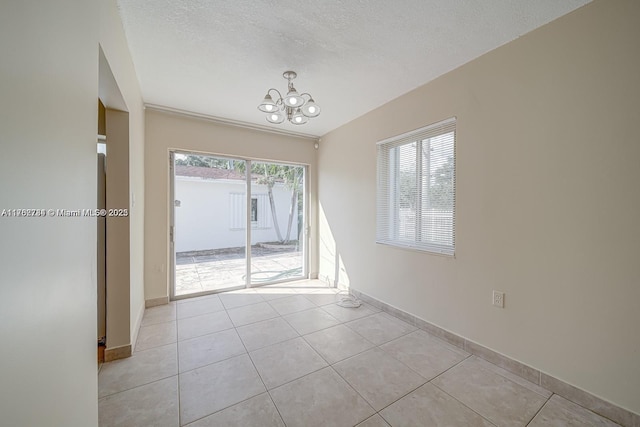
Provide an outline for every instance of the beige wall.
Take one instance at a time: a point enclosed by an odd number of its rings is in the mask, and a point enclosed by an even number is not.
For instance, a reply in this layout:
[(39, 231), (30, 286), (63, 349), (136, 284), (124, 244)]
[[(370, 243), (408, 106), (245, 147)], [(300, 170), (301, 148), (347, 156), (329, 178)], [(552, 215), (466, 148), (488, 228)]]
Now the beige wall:
[[(640, 115), (640, 55), (640, 1), (597, 1), (483, 56), (379, 108), (323, 137), (318, 151), (321, 277), (335, 277), (337, 257), (344, 265), (336, 270), (352, 287), (640, 414), (640, 311), (637, 306), (640, 299), (640, 225), (638, 221), (640, 205), (640, 146), (637, 126)], [(451, 117), (457, 116), (457, 187), (456, 258), (451, 258), (375, 245), (376, 141)], [(506, 291), (504, 310), (491, 306), (492, 289)]]
[(309, 165), (310, 199), (310, 223), (312, 227), (312, 233), (310, 237), (311, 257), (310, 271), (312, 276), (317, 275), (316, 248), (315, 228), (317, 208), (314, 201), (317, 193), (316, 180), (316, 151), (312, 140), (248, 129), (217, 123), (210, 120), (160, 111), (148, 108), (146, 114), (145, 180), (146, 184), (145, 213), (145, 298), (150, 300), (169, 296), (169, 240), (168, 236), (169, 214), (169, 150), (182, 150), (224, 155), (238, 156), (254, 159), (300, 163)]
[[(115, 347), (123, 345), (134, 344), (144, 310), (144, 140), (145, 136), (144, 119), (144, 107), (138, 81), (130, 54), (115, 0), (100, 1), (99, 32), (100, 46), (108, 63), (124, 106), (119, 104), (115, 95), (111, 96), (112, 104), (105, 104), (109, 108), (128, 111), (129, 128), (128, 133), (129, 142), (128, 163), (129, 172), (128, 195), (124, 195), (118, 208), (129, 208), (129, 271), (124, 273), (129, 275), (128, 284), (122, 283), (129, 289), (120, 289), (119, 298), (111, 303), (112, 312), (107, 313), (115, 324), (111, 327), (111, 331), (107, 330), (108, 346)], [(107, 152), (107, 165), (109, 162), (109, 152)]]
[[(109, 362), (112, 349), (130, 345), (132, 334), (130, 328), (136, 319), (131, 317), (130, 248), (130, 217), (108, 216), (106, 220), (106, 324), (107, 334), (105, 359)], [(107, 143), (106, 178), (106, 209), (129, 209), (129, 154), (130, 148), (129, 131), (130, 125), (128, 112), (107, 108), (105, 116)]]
[[(0, 217), (0, 314), (0, 424), (10, 426), (55, 426), (84, 427), (97, 425), (96, 302), (96, 218), (68, 218), (48, 216), (44, 218), (16, 218)], [(96, 202), (96, 156), (98, 47), (98, 2), (83, 0), (60, 2), (29, 2), (13, 1), (0, 3), (0, 199), (0, 208), (74, 209), (93, 208)]]

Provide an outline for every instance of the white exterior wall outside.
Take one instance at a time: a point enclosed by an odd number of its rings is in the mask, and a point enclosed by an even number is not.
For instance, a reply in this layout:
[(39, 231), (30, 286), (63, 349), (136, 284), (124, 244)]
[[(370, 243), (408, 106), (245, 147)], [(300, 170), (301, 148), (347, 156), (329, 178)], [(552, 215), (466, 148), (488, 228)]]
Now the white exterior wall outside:
[[(175, 183), (175, 198), (181, 202), (175, 213), (175, 230), (176, 252), (194, 251), (238, 247), (245, 247), (245, 229), (233, 227), (232, 216), (241, 214), (233, 211), (231, 204), (231, 194), (246, 194), (245, 182), (237, 180), (205, 180), (196, 178), (177, 176)], [(279, 226), (284, 239), (286, 235), (291, 197), (291, 191), (282, 184), (276, 184), (273, 189), (274, 198)], [(268, 228), (252, 227), (252, 245), (262, 242), (278, 241), (273, 221), (269, 217)], [(259, 201), (267, 204), (264, 209), (259, 209), (259, 214), (266, 213), (271, 216), (268, 198), (262, 196), (268, 193), (267, 186), (253, 183), (252, 188), (252, 196), (258, 196)], [(298, 220), (298, 207), (294, 207), (293, 221), (291, 229), (290, 240), (297, 240)]]

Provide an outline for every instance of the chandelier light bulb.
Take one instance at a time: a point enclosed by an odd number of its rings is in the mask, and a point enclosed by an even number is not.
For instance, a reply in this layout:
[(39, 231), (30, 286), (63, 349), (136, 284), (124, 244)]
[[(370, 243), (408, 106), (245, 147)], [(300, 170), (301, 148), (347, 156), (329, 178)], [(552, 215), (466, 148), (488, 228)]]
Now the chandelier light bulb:
[(292, 116), (290, 120), (293, 124), (298, 125), (305, 124), (308, 120), (308, 118), (301, 112), (300, 108), (296, 108), (298, 109), (295, 109)]
[(303, 105), (305, 101), (303, 97), (299, 95), (295, 88), (294, 88), (292, 84), (289, 91), (287, 95), (284, 99), (284, 104), (288, 107), (297, 107)]
[(310, 118), (317, 117), (320, 113), (321, 109), (320, 108), (314, 101), (311, 97), (308, 102), (301, 108), (302, 112), (305, 116)]
[(268, 93), (267, 93), (264, 98), (260, 105), (258, 107), (259, 110), (268, 113), (272, 111), (276, 110), (276, 105), (273, 100), (270, 94)]
[(277, 111), (276, 112), (270, 113), (266, 116), (267, 119), (270, 123), (279, 124), (283, 122), (285, 118), (285, 117), (281, 112)]

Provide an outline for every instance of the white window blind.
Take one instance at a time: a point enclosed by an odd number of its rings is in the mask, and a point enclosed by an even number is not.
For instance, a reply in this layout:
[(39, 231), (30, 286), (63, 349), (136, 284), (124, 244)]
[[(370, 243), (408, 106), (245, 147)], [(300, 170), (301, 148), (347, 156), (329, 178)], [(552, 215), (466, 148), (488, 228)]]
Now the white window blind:
[(391, 245), (453, 255), (455, 246), (455, 117), (423, 128), (378, 142), (377, 149), (377, 225), (376, 242)]

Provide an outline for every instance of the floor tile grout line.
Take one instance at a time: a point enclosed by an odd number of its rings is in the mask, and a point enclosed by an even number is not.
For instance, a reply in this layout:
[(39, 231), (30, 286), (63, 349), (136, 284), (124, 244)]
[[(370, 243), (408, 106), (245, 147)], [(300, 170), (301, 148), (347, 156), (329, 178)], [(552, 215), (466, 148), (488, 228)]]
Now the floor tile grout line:
[(430, 380), (429, 382), (431, 382), (440, 377), (448, 372), (461, 364), (473, 356), (471, 353), (470, 355), (464, 358), (458, 362), (448, 368)]
[(428, 382), (434, 387), (439, 390), (443, 393), (450, 397), (457, 402), (463, 406), (479, 416), (484, 420), (488, 422), (492, 425), (497, 427), (499, 425), (485, 416), (484, 416), (477, 411), (467, 405), (463, 402), (440, 387), (434, 383), (433, 384), (433, 379)]
[[(271, 391), (293, 382), (301, 379), (327, 368), (330, 368), (352, 389), (375, 411), (375, 408), (373, 408), (367, 399), (366, 399), (356, 390), (351, 386), (347, 380), (342, 377), (339, 372), (335, 369), (331, 363), (322, 356), (306, 339), (302, 335), (298, 338), (302, 338), (311, 348), (327, 365), (317, 369), (302, 376), (291, 380), (270, 389), (267, 388), (263, 381), (265, 388), (271, 397)], [(334, 364), (341, 362), (363, 353), (368, 350), (372, 350), (370, 348), (359, 353), (336, 362)], [(253, 364), (253, 359), (251, 359), (251, 355), (248, 356)], [(256, 369), (261, 380), (260, 372)], [(278, 410), (278, 406), (274, 403), (274, 404)], [(272, 345), (276, 345), (280, 343), (276, 343)], [(277, 413), (280, 413), (279, 409)], [(295, 339), (294, 337), (290, 340)], [(365, 420), (361, 420), (360, 422)], [(254, 366), (255, 369), (255, 363)], [(284, 417), (283, 420), (284, 423)]]
[[(172, 321), (145, 326), (141, 326), (138, 331), (138, 333), (135, 344), (132, 344), (132, 355), (138, 352), (147, 350), (165, 345), (173, 344), (173, 343), (178, 341), (177, 320)], [(175, 322), (175, 330), (176, 340), (168, 342), (156, 344), (146, 348), (139, 349), (141, 333), (142, 329), (155, 326), (162, 325), (166, 323), (172, 323)]]
[[(378, 347), (389, 343), (396, 340), (407, 336), (417, 331), (417, 329), (414, 329), (400, 335), (390, 340), (382, 342), (383, 343), (378, 344), (372, 343)], [(345, 323), (345, 325), (346, 326), (364, 338), (368, 339), (361, 334), (360, 334), (354, 329), (348, 325), (346, 323), (350, 323), (354, 321), (350, 321)], [(371, 316), (362, 317), (364, 318), (353, 320), (355, 321), (363, 319), (373, 316), (374, 315), (369, 315)]]
[(525, 425), (525, 427), (529, 425), (537, 416), (544, 408), (549, 402), (553, 396), (554, 394), (553, 392), (552, 395), (548, 397), (544, 404), (540, 406), (540, 407), (532, 417)]
[(145, 324), (145, 319), (147, 315), (147, 310), (153, 309), (159, 307), (167, 307), (171, 306), (171, 302), (168, 302), (170, 303), (164, 305), (145, 308), (140, 326), (140, 328), (148, 326), (150, 326), (162, 323), (167, 323), (173, 321), (177, 321), (177, 305), (174, 304), (175, 308), (175, 314), (173, 315), (173, 319), (167, 320), (158, 321), (153, 323), (149, 323)]
[(384, 407), (376, 412), (379, 415), (386, 421), (386, 419), (379, 413), (382, 411), (405, 397), (414, 392), (418, 389), (429, 383), (429, 380), (424, 380), (426, 381), (409, 391)]
[[(248, 356), (251, 363), (265, 389), (265, 391), (256, 395), (247, 398), (225, 407), (219, 409), (209, 414), (207, 414), (202, 417), (192, 421), (189, 424), (195, 423), (197, 421), (206, 418), (238, 404), (242, 403), (259, 395), (268, 392), (268, 390), (256, 367), (251, 358), (247, 349), (239, 335), (237, 331), (237, 328), (233, 327), (225, 330), (235, 329), (234, 330), (240, 339), (240, 340), (245, 350), (245, 353), (239, 355), (232, 356), (222, 360), (208, 364), (192, 370), (186, 371), (182, 373), (190, 372), (197, 369), (215, 364), (232, 358), (241, 356), (245, 354)], [(182, 426), (182, 423), (179, 425)]]
[(387, 424), (387, 425), (392, 426), (391, 422), (384, 417), (380, 412), (385, 409), (386, 409), (386, 407), (381, 410), (375, 413)]
[[(248, 349), (247, 345), (241, 335), (236, 331), (240, 337), (241, 340), (247, 349), (248, 353), (249, 353), (266, 348), (270, 346), (279, 344), (290, 340), (293, 339), (302, 337), (295, 329), (290, 326), (291, 328), (297, 335), (296, 337), (288, 338), (281, 341), (278, 341), (249, 350)], [(268, 319), (264, 321), (267, 322), (265, 321), (275, 320), (276, 318), (272, 319)]]
[[(251, 350), (247, 350), (249, 354), (253, 353), (257, 351), (263, 350), (269, 347), (271, 347), (284, 344), (284, 343), (303, 337), (298, 334), (298, 336), (293, 337), (285, 339), (284, 340), (271, 343), (262, 347)], [(315, 353), (315, 348), (314, 351)]]
[(223, 332), (228, 331), (232, 329), (237, 329), (234, 327), (229, 327), (231, 328), (226, 328), (212, 332), (209, 332), (205, 334), (192, 337), (177, 341), (178, 343), (183, 342), (191, 341), (193, 340), (200, 339), (207, 336), (212, 335)]
[(141, 324), (140, 329), (145, 328), (151, 326), (159, 325), (160, 324), (169, 323), (175, 321), (177, 321), (177, 319), (172, 319), (174, 320), (169, 320), (153, 323), (148, 324), (144, 325)]
[(101, 400), (118, 394), (136, 389), (145, 386), (174, 377), (178, 377), (179, 374), (177, 372), (174, 374), (168, 375), (161, 378), (155, 379), (154, 380), (138, 384), (135, 386), (127, 388), (99, 397), (98, 400)]
[[(447, 347), (436, 341), (437, 342), (433, 343), (433, 344), (453, 354), (458, 357), (465, 359), (474, 354), (462, 350), (465, 354), (455, 351)], [(418, 328), (416, 329), (396, 338), (386, 342), (379, 345), (380, 347), (401, 339), (406, 337), (409, 335), (419, 332), (423, 332), (427, 334), (432, 338), (437, 338), (427, 332)], [(441, 339), (437, 341), (442, 341)]]
[[(581, 404), (567, 398), (557, 393), (553, 392), (552, 392), (551, 396), (550, 396), (545, 404), (549, 402), (553, 396), (557, 396), (562, 399), (569, 401), (571, 403), (576, 405), (585, 410), (609, 421), (613, 423), (618, 426), (622, 426), (623, 425), (605, 415), (602, 414), (590, 409), (586, 407)], [(632, 426), (635, 427), (635, 425)]]
[[(487, 418), (488, 417), (483, 416), (473, 409), (461, 401), (433, 382), (433, 381), (447, 373), (449, 371), (463, 363), (467, 360), (472, 358), (476, 355), (471, 354), (470, 355), (458, 363), (443, 372), (429, 381), (432, 385), (448, 395), (463, 405), (479, 415), (493, 424), (498, 425)], [(503, 378), (528, 390), (544, 399), (545, 399), (545, 403), (542, 404), (540, 408), (536, 413), (543, 407), (544, 407), (550, 398), (541, 395), (523, 386), (508, 378), (502, 376), (496, 372), (490, 370), (490, 372)]]
[[(135, 350), (132, 352), (132, 356), (135, 354), (145, 351), (150, 350), (156, 349), (160, 347), (173, 344), (177, 344), (178, 342), (177, 340), (172, 342), (157, 344), (159, 345), (154, 345), (150, 347), (144, 348), (140, 350)], [(127, 360), (125, 359), (117, 359), (120, 360)]]
[(254, 325), (263, 321), (275, 319), (275, 318), (280, 317), (278, 316), (280, 315), (264, 319), (259, 320), (245, 324), (240, 325), (236, 325), (233, 321), (231, 318), (231, 321), (232, 323), (234, 328), (244, 327), (247, 326)]
[[(425, 333), (429, 335), (430, 337), (442, 342), (443, 343), (448, 345), (446, 346), (440, 344), (441, 347), (443, 347), (452, 352), (462, 352), (467, 354), (474, 355), (475, 354), (466, 350), (462, 347), (456, 345), (422, 328), (414, 324), (412, 324), (390, 312), (382, 310), (380, 311), (394, 318), (410, 325), (416, 328), (413, 332), (420, 331)], [(449, 348), (449, 346), (455, 348), (456, 350)]]
[(372, 313), (374, 314), (364, 316), (360, 318), (354, 319), (346, 322), (342, 322), (343, 325), (370, 343), (377, 347), (380, 344), (377, 344), (368, 339), (348, 325), (346, 324), (356, 321), (365, 319), (374, 315), (378, 313)]
[(197, 317), (221, 312), (226, 311), (223, 307), (223, 309), (203, 312), (199, 314), (181, 317), (179, 317), (175, 320), (180, 320), (191, 319)]
[[(255, 371), (258, 375), (258, 377), (263, 385), (265, 391), (269, 391), (263, 379), (252, 358), (251, 357), (250, 353), (241, 338), (240, 338), (240, 342), (241, 341), (247, 355)], [(237, 329), (236, 327), (236, 334), (240, 337), (239, 333), (238, 335)]]
[[(505, 379), (522, 387), (532, 392), (545, 399), (549, 399), (551, 397), (542, 394), (539, 392), (517, 382), (502, 373), (498, 371), (495, 371), (489, 368), (480, 367), (480, 368), (500, 376)], [(537, 387), (549, 391), (553, 395), (554, 393), (546, 389), (540, 385), (534, 383), (530, 381), (491, 362), (485, 359), (478, 355), (471, 353), (471, 357), (475, 357), (481, 359), (481, 360), (494, 366), (500, 370), (502, 370), (519, 378), (524, 381), (532, 384)]]
[[(328, 366), (346, 383), (348, 387), (352, 389), (356, 394), (361, 397), (368, 406), (376, 413), (378, 412), (374, 406), (370, 403), (368, 399), (367, 399), (357, 390), (342, 376), (338, 370), (333, 367), (333, 365)], [(357, 422), (360, 423), (374, 415), (372, 414), (364, 419)]]
[(239, 353), (241, 354), (237, 354), (223, 358), (214, 362), (208, 363), (194, 368), (180, 372), (181, 371), (177, 372), (180, 374), (184, 374), (203, 368), (222, 362), (230, 360), (230, 359), (238, 357), (249, 353)]
[(181, 342), (188, 341), (194, 339), (201, 338), (201, 337), (216, 333), (221, 332), (227, 331), (231, 329), (235, 329), (234, 325), (230, 327), (227, 327), (223, 329), (215, 331), (216, 332), (210, 332), (200, 335), (198, 335), (183, 339), (179, 339), (175, 342)]
[[(253, 367), (261, 381), (265, 390), (268, 395), (278, 414), (283, 423), (284, 424), (285, 424), (284, 419), (281, 414), (280, 411), (272, 397), (270, 391), (267, 387), (254, 362), (245, 344), (242, 340), (242, 338), (240, 338), (240, 339), (251, 362)], [(236, 330), (236, 334), (240, 335), (237, 331), (237, 327)]]
[(286, 423), (283, 416), (282, 415), (271, 394), (269, 390), (267, 390), (267, 395), (268, 395), (278, 414), (283, 424), (286, 427)]
[[(300, 336), (308, 335), (323, 330), (342, 324), (339, 320), (329, 314), (324, 312), (339, 323), (332, 325), (315, 330), (304, 334), (300, 333), (290, 321), (283, 316), (281, 316), (285, 322), (291, 326)], [(300, 313), (302, 313), (303, 312), (300, 312), (296, 313), (291, 313), (291, 315)], [(309, 311), (311, 310), (307, 310), (305, 311)], [(290, 315), (286, 315), (286, 316), (290, 316)], [(319, 308), (321, 307), (316, 307)]]
[[(229, 310), (233, 310), (243, 308), (250, 306), (264, 303), (268, 303), (268, 301), (262, 300), (263, 301), (254, 302), (246, 304), (242, 304), (237, 306), (226, 308), (228, 307), (224, 306), (224, 310), (228, 312)], [(224, 305), (224, 302), (221, 303)]]
[(299, 377), (289, 380), (270, 389), (266, 387), (266, 383), (265, 385), (266, 391), (269, 392), (276, 389), (286, 385), (302, 379), (308, 376), (318, 372), (326, 368), (331, 367), (331, 365), (326, 365), (305, 374)]
[[(303, 295), (297, 294), (296, 297), (298, 296), (302, 297), (308, 301), (312, 304), (313, 304), (313, 307), (305, 308), (301, 310), (295, 311), (290, 312), (292, 313), (281, 314), (281, 316), (287, 316), (291, 314), (302, 313), (300, 312), (306, 311), (313, 310), (317, 308), (321, 308), (323, 306), (320, 306)], [(277, 300), (282, 299), (284, 298), (279, 298), (273, 301), (279, 301)], [(331, 305), (329, 304), (323, 304), (326, 305)], [(336, 303), (332, 303), (330, 304), (334, 304)]]
[[(284, 298), (279, 298), (274, 300), (266, 301), (273, 309), (275, 311), (279, 314), (278, 315), (283, 317), (285, 316), (303, 312), (319, 308), (321, 307), (317, 305), (311, 301), (305, 298), (305, 299), (315, 306), (296, 311), (288, 313), (283, 314), (279, 312), (276, 308), (271, 305), (271, 301), (276, 301)], [(304, 299), (304, 295), (294, 295), (294, 297), (297, 296), (302, 296)]]
[[(339, 360), (332, 363), (323, 356), (305, 337), (314, 333), (311, 333), (301, 337), (307, 342), (308, 346), (309, 345), (319, 354), (328, 365), (328, 366), (332, 366), (336, 364), (351, 358), (354, 357), (374, 348), (375, 347), (370, 347), (364, 350), (358, 352), (352, 355)], [(339, 325), (335, 325), (332, 327), (341, 326)], [(375, 346), (375, 344), (371, 343), (371, 344)], [(370, 343), (368, 340), (366, 341)]]
[(238, 405), (247, 401), (263, 394), (267, 393), (267, 391), (265, 391), (258, 394), (254, 395), (242, 400), (219, 409), (211, 413), (205, 415), (201, 417), (189, 422), (189, 424), (180, 424), (180, 427), (191, 425), (194, 423), (203, 419), (219, 413), (234, 406)]
[[(393, 359), (399, 362), (417, 375), (425, 381), (421, 384), (397, 399), (387, 405), (383, 408), (378, 411), (374, 408), (377, 414), (389, 406), (401, 399), (405, 397), (409, 394), (414, 392), (419, 388), (430, 382), (432, 380), (427, 379), (419, 373), (408, 366), (401, 361), (392, 356), (378, 346), (376, 346), (350, 357), (343, 360), (335, 363), (335, 364), (343, 362), (359, 355), (374, 348), (378, 348), (380, 350), (385, 354), (389, 356)], [(335, 371), (342, 377), (337, 370)], [(348, 383), (348, 382), (344, 377), (343, 379)], [(364, 400), (371, 405), (366, 399)], [(383, 419), (382, 415), (380, 415)]]
[[(183, 425), (182, 421), (181, 400), (181, 390), (180, 381), (181, 377), (180, 368), (179, 344), (180, 343), (176, 342), (176, 350), (177, 372), (177, 386), (178, 392), (177, 399), (178, 416), (179, 426)], [(177, 329), (177, 323), (176, 326)]]
[[(140, 330), (151, 327), (164, 324), (166, 323), (177, 322), (177, 319), (173, 319), (175, 320), (172, 320), (161, 322), (145, 325), (144, 326), (142, 325), (140, 326)], [(140, 335), (139, 333), (138, 336)]]
[(340, 321), (340, 322), (344, 324), (355, 321), (367, 318), (368, 317), (372, 316), (379, 313), (380, 312), (373, 312), (370, 314), (365, 315), (360, 317), (348, 320), (341, 320), (336, 317), (332, 314), (323, 308), (329, 305), (335, 305), (339, 307), (336, 302), (331, 304), (328, 304), (317, 308), (320, 308), (328, 314)]
[(418, 375), (426, 380), (426, 382), (429, 382), (434, 379), (438, 376), (442, 374), (440, 373), (437, 374), (431, 378), (427, 378), (421, 373), (416, 370), (401, 360), (396, 357), (385, 349), (384, 349), (380, 347), (392, 341), (389, 341), (389, 342), (379, 345), (375, 348), (377, 348), (393, 359), (399, 362), (407, 368)]

